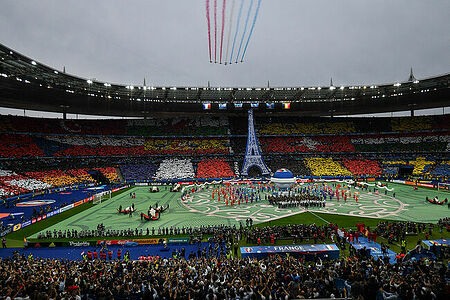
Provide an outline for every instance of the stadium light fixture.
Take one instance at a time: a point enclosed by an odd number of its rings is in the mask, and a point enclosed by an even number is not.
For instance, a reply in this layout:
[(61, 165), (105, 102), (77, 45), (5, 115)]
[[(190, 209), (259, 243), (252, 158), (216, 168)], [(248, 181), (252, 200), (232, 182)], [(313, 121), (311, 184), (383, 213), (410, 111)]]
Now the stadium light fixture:
[(330, 89), (331, 90), (335, 90), (335, 87), (334, 86), (330, 86), (329, 90)]
[(394, 87), (398, 87), (401, 86), (401, 83), (396, 83), (395, 82)]
[(417, 79), (413, 81), (414, 84), (418, 84), (419, 83), (419, 79), (418, 81)]
[(38, 65), (37, 64), (34, 60), (30, 62), (32, 63), (30, 64), (34, 65)]
[(342, 86), (341, 85), (340, 90), (344, 90), (344, 88), (346, 87)]
[(108, 83), (104, 83), (105, 88), (106, 87), (110, 87), (112, 85)]
[(88, 84), (92, 84), (94, 82), (92, 80), (88, 79), (87, 82)]

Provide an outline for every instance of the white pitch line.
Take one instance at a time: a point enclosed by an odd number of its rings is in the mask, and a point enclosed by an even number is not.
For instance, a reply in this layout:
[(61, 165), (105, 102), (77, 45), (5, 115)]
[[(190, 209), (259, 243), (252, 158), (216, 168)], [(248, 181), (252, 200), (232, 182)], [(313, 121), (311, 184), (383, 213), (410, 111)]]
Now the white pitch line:
[(330, 223), (330, 222), (315, 214), (314, 212), (310, 211), (310, 213), (314, 215), (316, 217), (322, 220), (328, 224)]

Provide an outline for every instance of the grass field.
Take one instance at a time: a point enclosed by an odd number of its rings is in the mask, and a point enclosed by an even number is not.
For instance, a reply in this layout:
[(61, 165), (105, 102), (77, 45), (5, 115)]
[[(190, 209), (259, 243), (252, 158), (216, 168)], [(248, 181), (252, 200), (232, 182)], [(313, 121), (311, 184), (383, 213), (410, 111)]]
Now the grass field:
[[(409, 220), (419, 222), (436, 222), (441, 218), (448, 216), (449, 212), (447, 206), (433, 205), (426, 202), (425, 197), (433, 197), (437, 195), (441, 198), (447, 197), (449, 193), (445, 191), (439, 191), (423, 188), (413, 192), (413, 187), (389, 183), (389, 187), (395, 191), (377, 195), (373, 191), (367, 192), (360, 191), (360, 199), (357, 203), (352, 199), (345, 202), (334, 199), (327, 202), (326, 208), (314, 208), (307, 211), (301, 208), (280, 209), (272, 206), (264, 200), (232, 207), (211, 199), (211, 189), (195, 193), (186, 201), (181, 201), (181, 192), (175, 193), (169, 191), (168, 187), (161, 187), (161, 191), (157, 193), (148, 193), (149, 187), (134, 187), (116, 194), (109, 200), (97, 205), (86, 204), (8, 235), (8, 246), (23, 246), (23, 237), (29, 237), (32, 242), (40, 231), (74, 229), (79, 230), (96, 228), (97, 224), (103, 223), (107, 229), (121, 229), (136, 228), (140, 229), (177, 226), (196, 226), (224, 224), (229, 225), (245, 223), (245, 219), (251, 217), (257, 226), (267, 226), (293, 224), (314, 224), (322, 225), (332, 222), (342, 227), (355, 227), (356, 222), (363, 222), (367, 225), (373, 227), (381, 220)], [(156, 201), (160, 205), (170, 205), (169, 209), (163, 213), (159, 221), (143, 221), (140, 217), (140, 212), (147, 213), (149, 205), (155, 205)], [(130, 206), (133, 202), (137, 211), (132, 217), (117, 213), (117, 208)], [(449, 237), (445, 231), (440, 237), (438, 231), (433, 238)], [(419, 237), (412, 237), (408, 244), (413, 246)], [(130, 191), (136, 193), (136, 199), (131, 199), (129, 195)], [(280, 241), (280, 243), (289, 243), (289, 241)], [(397, 198), (392, 198), (394, 192)]]

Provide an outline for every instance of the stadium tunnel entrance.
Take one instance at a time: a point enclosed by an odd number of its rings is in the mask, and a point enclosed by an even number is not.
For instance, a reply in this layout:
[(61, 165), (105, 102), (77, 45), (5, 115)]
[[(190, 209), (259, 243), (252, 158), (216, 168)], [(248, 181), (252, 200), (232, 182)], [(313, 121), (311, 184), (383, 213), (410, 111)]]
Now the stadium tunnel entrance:
[(262, 177), (262, 170), (257, 166), (251, 166), (248, 171), (248, 177)]
[(110, 183), (109, 179), (104, 176), (100, 171), (96, 170), (89, 170), (88, 173), (97, 183), (102, 184), (108, 184)]

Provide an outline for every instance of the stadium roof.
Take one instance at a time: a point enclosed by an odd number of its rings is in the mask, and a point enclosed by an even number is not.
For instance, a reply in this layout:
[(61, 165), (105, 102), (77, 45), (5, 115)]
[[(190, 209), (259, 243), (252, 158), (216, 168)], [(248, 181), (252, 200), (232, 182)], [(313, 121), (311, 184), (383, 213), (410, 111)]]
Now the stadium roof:
[(322, 116), (388, 112), (442, 107), (450, 105), (450, 74), (417, 80), (412, 74), (406, 81), (386, 84), (372, 84), (352, 86), (333, 86), (331, 81), (329, 86), (267, 87), (222, 87), (148, 86), (144, 85), (136, 86), (116, 84), (78, 77), (52, 68), (38, 62), (0, 44), (0, 106), (4, 107), (55, 112), (134, 117), (139, 117), (164, 112), (203, 112), (206, 108), (207, 112), (235, 113), (253, 106), (257, 112), (280, 111), (291, 112), (301, 116)]

